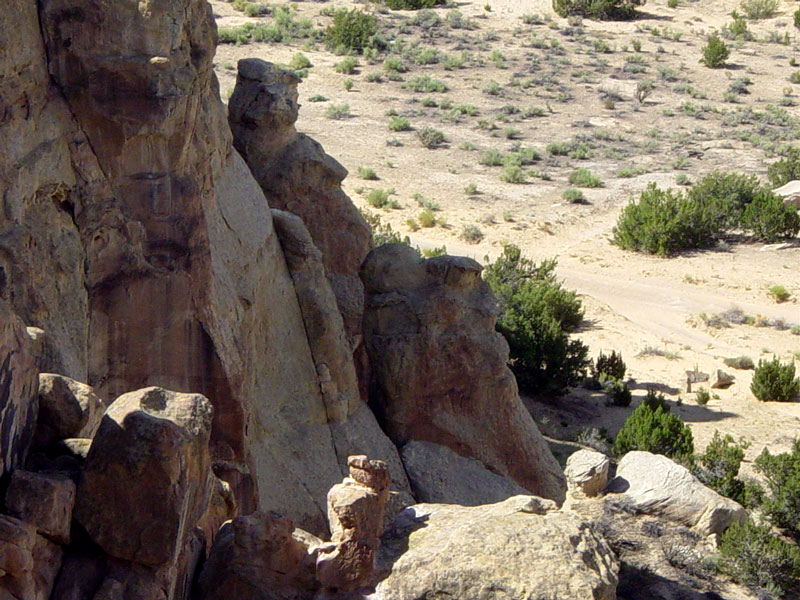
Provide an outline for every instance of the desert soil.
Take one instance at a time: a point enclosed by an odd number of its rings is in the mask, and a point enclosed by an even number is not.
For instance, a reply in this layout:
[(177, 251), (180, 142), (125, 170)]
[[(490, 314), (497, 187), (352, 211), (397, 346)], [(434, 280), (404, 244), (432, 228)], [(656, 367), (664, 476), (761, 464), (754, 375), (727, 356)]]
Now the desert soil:
[[(698, 62), (708, 34), (726, 25), (739, 2), (681, 1), (676, 8), (650, 0), (635, 21), (572, 23), (553, 14), (549, 0), (490, 0), (437, 8), (440, 25), (414, 24), (415, 12), (382, 10), (374, 4), (304, 2), (291, 5), (321, 28), (330, 23), (329, 8), (355, 6), (377, 15), (395, 51), (411, 69), (397, 81), (389, 81), (381, 64), (387, 53), (371, 63), (362, 57), (354, 74), (336, 73), (335, 66), (341, 59), (321, 43), (300, 39), (281, 44), (220, 44), (216, 60), (223, 100), (234, 87), (236, 60), (255, 56), (284, 65), (300, 52), (313, 63), (301, 85), (298, 129), (314, 137), (351, 172), (343, 186), (359, 207), (372, 213), (424, 250), (445, 245), (449, 254), (469, 255), (480, 261), (497, 255), (505, 243), (514, 243), (535, 260), (558, 256), (558, 275), (582, 296), (587, 324), (578, 335), (591, 347), (591, 354), (622, 352), (636, 397), (631, 408), (605, 407), (603, 395), (578, 388), (559, 399), (525, 399), (547, 435), (572, 440), (584, 427), (605, 427), (612, 436), (650, 385), (664, 392), (693, 431), (697, 449), (703, 449), (716, 429), (750, 441), (748, 462), (765, 448), (783, 452), (800, 432), (800, 403), (763, 403), (750, 393), (751, 372), (725, 368), (722, 358), (740, 356), (800, 361), (800, 338), (790, 328), (800, 323), (800, 242), (768, 246), (736, 237), (716, 249), (664, 259), (623, 251), (608, 242), (621, 209), (649, 183), (676, 188), (679, 176), (692, 181), (715, 169), (740, 171), (764, 177), (777, 149), (794, 141), (800, 131), (800, 113), (794, 105), (800, 86), (790, 83), (791, 59), (800, 55), (792, 14), (798, 4), (782, 0), (777, 16), (747, 23), (756, 40), (727, 42), (732, 53), (724, 69), (709, 69)], [(482, 151), (510, 152), (517, 146), (534, 148), (542, 155), (524, 184), (507, 183), (498, 178), (504, 168), (479, 164)], [(685, 370), (695, 368), (712, 375), (720, 368), (736, 376), (735, 384), (701, 407), (685, 388)], [(582, 166), (601, 178), (602, 187), (582, 190), (589, 204), (571, 204), (562, 199), (569, 173)], [(248, 18), (224, 1), (211, 0), (220, 28), (272, 22), (271, 17)], [(769, 326), (735, 324), (717, 330), (700, 318), (735, 308)], [(583, 142), (590, 147), (589, 157), (547, 156), (549, 142)], [(422, 74), (445, 82), (445, 93), (415, 93), (405, 85)], [(427, 125), (443, 132), (447, 141), (441, 148), (425, 149), (416, 134)], [(436, 204), (437, 226), (413, 228), (423, 208), (415, 193)], [(366, 198), (374, 187), (392, 191), (395, 208), (373, 209)], [(397, 132), (388, 129), (388, 110), (408, 118), (413, 130)], [(788, 302), (776, 303), (767, 290), (780, 283), (792, 294)], [(635, 97), (637, 82), (652, 81), (656, 89), (641, 103)], [(330, 106), (348, 104), (348, 118), (326, 118)], [(462, 68), (445, 69), (444, 58), (462, 55), (468, 56)], [(463, 230), (472, 225), (484, 235), (476, 244), (465, 241)], [(420, 65), (423, 49), (439, 52), (439, 63)], [(474, 29), (452, 27), (454, 8)], [(746, 78), (748, 93), (730, 94), (731, 85)], [(473, 115), (453, 116), (453, 106), (474, 106)], [(359, 178), (358, 167), (372, 167), (378, 180)], [(523, 117), (528, 107), (541, 107), (541, 116)]]

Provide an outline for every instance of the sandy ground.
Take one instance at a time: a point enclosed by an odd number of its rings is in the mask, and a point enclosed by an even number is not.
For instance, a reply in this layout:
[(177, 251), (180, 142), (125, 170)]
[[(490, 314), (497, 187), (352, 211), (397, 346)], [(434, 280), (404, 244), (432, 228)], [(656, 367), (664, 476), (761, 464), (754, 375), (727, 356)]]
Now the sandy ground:
[[(446, 245), (448, 253), (470, 255), (478, 260), (497, 255), (505, 242), (518, 244), (531, 259), (559, 258), (558, 272), (568, 287), (578, 290), (586, 309), (586, 325), (578, 335), (590, 346), (592, 356), (615, 349), (624, 356), (636, 399), (652, 384), (665, 393), (694, 432), (697, 449), (703, 448), (716, 429), (750, 441), (749, 461), (765, 448), (782, 452), (800, 432), (800, 403), (760, 403), (749, 391), (752, 372), (725, 368), (722, 358), (742, 355), (800, 361), (800, 337), (783, 328), (736, 325), (722, 329), (708, 328), (698, 316), (735, 308), (789, 325), (800, 324), (800, 241), (777, 247), (733, 239), (725, 248), (662, 259), (623, 251), (608, 242), (621, 209), (651, 181), (670, 188), (683, 173), (692, 181), (713, 169), (734, 169), (765, 176), (771, 149), (747, 141), (741, 132), (761, 129), (750, 121), (726, 122), (726, 115), (749, 106), (756, 111), (792, 102), (800, 87), (789, 84), (790, 58), (800, 56), (791, 15), (798, 5), (784, 0), (776, 17), (748, 23), (758, 40), (731, 44), (732, 52), (726, 68), (711, 70), (697, 63), (708, 33), (726, 24), (738, 2), (681, 1), (677, 9), (668, 8), (665, 1), (648, 2), (638, 20), (621, 23), (583, 22), (577, 29), (551, 13), (549, 1), (489, 0), (491, 12), (480, 2), (458, 2), (456, 8), (477, 26), (472, 31), (439, 26), (428, 30), (406, 24), (404, 38), (451, 55), (466, 50), (470, 57), (465, 69), (444, 70), (442, 64), (414, 65), (404, 80), (423, 74), (443, 80), (450, 90), (444, 94), (417, 94), (395, 81), (368, 82), (368, 74), (383, 72), (380, 64), (361, 63), (354, 75), (335, 73), (334, 66), (340, 59), (319, 43), (220, 45), (216, 60), (223, 98), (234, 88), (236, 59), (253, 56), (284, 64), (300, 51), (314, 63), (300, 89), (301, 114), (297, 127), (316, 139), (351, 172), (343, 185), (358, 206), (374, 212), (421, 248)], [(559, 399), (526, 400), (546, 434), (571, 440), (586, 426), (604, 427), (613, 435), (633, 408), (606, 407), (601, 394), (578, 389)], [(479, 152), (493, 148), (506, 153), (517, 144), (534, 147), (544, 156), (547, 143), (571, 140), (577, 136), (594, 146), (586, 161), (552, 156), (532, 166), (549, 175), (518, 186), (499, 180), (501, 168), (478, 164)], [(685, 370), (695, 368), (713, 375), (719, 367), (736, 376), (735, 384), (701, 407), (685, 389)], [(601, 188), (583, 190), (590, 205), (571, 205), (560, 199), (571, 170), (585, 166), (604, 181)], [(441, 226), (413, 231), (407, 223), (421, 212), (415, 192), (438, 203)], [(271, 19), (248, 19), (224, 2), (211, 0), (221, 28)], [(331, 20), (320, 12), (328, 6), (354, 6), (349, 2), (302, 2), (293, 6), (323, 27)], [(399, 208), (374, 211), (365, 201), (369, 189), (393, 189)], [(427, 125), (442, 130), (448, 141), (444, 148), (429, 150), (420, 145), (415, 132)], [(476, 106), (477, 116), (452, 120), (446, 108), (425, 105), (424, 98)], [(392, 133), (387, 127), (389, 109), (411, 120), (413, 131)], [(724, 95), (732, 81), (747, 76), (750, 92), (731, 103)], [(377, 17), (395, 31), (414, 13), (383, 11)], [(641, 104), (632, 97), (638, 81), (653, 80), (656, 91)], [(351, 117), (339, 120), (324, 118), (327, 105), (347, 102)], [(782, 283), (793, 296), (781, 305), (769, 298), (768, 287)], [(545, 107), (541, 118), (522, 119), (508, 107)], [(479, 226), (484, 239), (471, 245), (460, 237), (466, 225)], [(367, 182), (356, 175), (359, 165), (372, 167), (380, 179)], [(524, 24), (521, 16), (535, 13), (553, 18), (534, 25)], [(625, 70), (639, 55), (646, 72), (633, 75)], [(627, 178), (617, 174), (622, 167), (637, 166), (643, 173)], [(500, 96), (484, 92), (489, 80), (502, 84)], [(593, 41), (606, 41), (612, 52), (593, 52)], [(676, 356), (638, 355), (646, 348), (663, 350)], [(530, 87), (509, 85), (512, 79), (536, 78)], [(451, 9), (440, 8), (435, 11), (445, 20)], [(492, 61), (491, 51), (500, 51), (503, 61)], [(352, 79), (352, 90), (344, 91), (343, 79)], [(326, 102), (308, 102), (316, 94), (327, 98)], [(798, 107), (788, 107), (787, 114), (799, 117)], [(789, 45), (775, 43), (789, 32)], [(511, 139), (505, 137), (506, 126), (516, 130)], [(373, 4), (355, 4), (366, 10), (377, 10)], [(614, 91), (613, 107), (603, 100)], [(479, 192), (464, 191), (472, 183)]]

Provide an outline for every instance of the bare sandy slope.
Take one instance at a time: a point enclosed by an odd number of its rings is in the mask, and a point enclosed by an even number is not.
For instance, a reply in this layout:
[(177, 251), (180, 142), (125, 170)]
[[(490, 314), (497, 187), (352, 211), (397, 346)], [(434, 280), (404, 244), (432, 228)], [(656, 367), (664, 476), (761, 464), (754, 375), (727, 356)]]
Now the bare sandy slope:
[[(775, 144), (790, 143), (791, 116), (799, 115), (794, 100), (800, 88), (789, 83), (789, 59), (800, 54), (790, 16), (797, 4), (784, 1), (777, 17), (748, 23), (758, 40), (744, 43), (730, 42), (732, 53), (726, 68), (711, 70), (697, 63), (708, 33), (726, 24), (738, 2), (681, 1), (677, 9), (669, 9), (664, 1), (648, 1), (640, 18), (632, 22), (570, 24), (552, 14), (549, 0), (489, 0), (491, 12), (480, 2), (459, 2), (456, 7), (476, 28), (455, 29), (446, 25), (450, 8), (435, 9), (444, 23), (427, 30), (412, 24), (413, 12), (377, 11), (378, 19), (406, 42), (454, 56), (465, 50), (469, 58), (464, 68), (448, 70), (439, 64), (414, 64), (414, 51), (401, 55), (412, 69), (398, 81), (388, 81), (380, 62), (363, 61), (353, 75), (338, 74), (333, 68), (340, 59), (319, 43), (221, 45), (216, 61), (223, 97), (234, 87), (236, 59), (252, 55), (283, 64), (300, 51), (314, 63), (300, 88), (301, 114), (297, 128), (313, 136), (352, 173), (343, 185), (357, 205), (376, 214), (423, 249), (445, 244), (449, 253), (484, 258), (498, 255), (504, 243), (516, 243), (534, 260), (558, 256), (560, 277), (583, 296), (588, 324), (578, 335), (591, 347), (591, 353), (622, 351), (637, 397), (651, 384), (682, 404), (674, 409), (692, 426), (699, 449), (719, 430), (750, 440), (749, 460), (766, 447), (779, 452), (800, 434), (800, 404), (759, 403), (748, 390), (753, 372), (724, 368), (722, 358), (742, 355), (800, 361), (800, 337), (783, 328), (736, 325), (722, 329), (708, 328), (698, 316), (736, 308), (764, 319), (800, 325), (800, 242), (779, 248), (733, 239), (728, 248), (663, 259), (624, 252), (607, 241), (621, 209), (650, 182), (672, 188), (681, 173), (693, 181), (713, 169), (735, 169), (763, 176), (772, 159), (765, 135)], [(605, 407), (602, 395), (578, 389), (559, 399), (527, 400), (547, 434), (571, 440), (585, 426), (605, 427), (613, 435), (632, 409)], [(535, 147), (544, 158), (531, 167), (548, 176), (531, 175), (522, 186), (500, 181), (501, 168), (479, 164), (482, 150), (512, 151), (517, 145)], [(696, 367), (713, 375), (719, 367), (736, 375), (736, 383), (702, 407), (685, 390), (685, 371)], [(603, 187), (582, 190), (591, 204), (574, 206), (561, 199), (570, 171), (586, 167), (602, 179)], [(546, 144), (582, 139), (593, 148), (588, 159), (546, 156)], [(325, 27), (331, 20), (320, 12), (327, 6), (354, 6), (376, 11), (374, 4), (295, 3), (298, 13)], [(413, 230), (408, 223), (422, 211), (415, 192), (437, 203), (438, 226)], [(425, 74), (447, 83), (447, 93), (414, 93), (405, 86), (411, 78)], [(730, 116), (748, 107), (759, 115), (782, 108), (790, 115), (780, 126)], [(230, 27), (249, 21), (225, 2), (211, 0), (220, 26)], [(443, 148), (428, 150), (420, 145), (416, 133), (427, 125), (443, 131), (448, 141)], [(366, 197), (372, 188), (392, 189), (396, 209), (374, 210)], [(410, 120), (412, 131), (394, 132), (387, 128), (389, 110)], [(655, 92), (641, 104), (633, 98), (637, 82), (654, 81)], [(746, 76), (749, 93), (732, 100), (724, 96), (733, 82)], [(347, 103), (351, 117), (336, 121), (325, 117), (327, 106)], [(780, 305), (769, 297), (768, 287), (782, 283), (793, 296)], [(468, 225), (479, 227), (484, 237), (476, 244), (468, 244), (461, 235)], [(373, 167), (379, 179), (367, 182), (356, 175), (359, 166)], [(453, 119), (451, 107), (472, 105), (476, 114)], [(544, 108), (542, 117), (522, 118), (519, 112), (532, 106)], [(549, 17), (527, 25), (521, 17), (534, 13)], [(639, 355), (647, 347), (676, 357)], [(485, 92), (490, 81), (498, 82), (502, 90), (496, 95)], [(618, 171), (634, 166), (639, 174), (624, 178)], [(354, 82), (349, 92), (342, 87), (346, 77)], [(326, 102), (308, 102), (312, 96), (325, 96)], [(789, 46), (776, 42), (789, 32)], [(637, 73), (629, 67), (635, 62), (645, 69)], [(478, 193), (464, 190), (471, 183)]]

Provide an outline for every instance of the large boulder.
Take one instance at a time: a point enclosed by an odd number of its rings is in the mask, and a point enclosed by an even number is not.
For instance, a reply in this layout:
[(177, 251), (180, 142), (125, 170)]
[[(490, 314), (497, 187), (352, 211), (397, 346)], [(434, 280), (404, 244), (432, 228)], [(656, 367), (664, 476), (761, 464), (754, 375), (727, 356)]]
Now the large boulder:
[(411, 440), (400, 449), (403, 462), (416, 498), (420, 503), (458, 504), (464, 506), (474, 506), (498, 502), (515, 495), (526, 494), (526, 490), (508, 478), (489, 471), (477, 460), (459, 455), (445, 446), (429, 442)]
[(446, 256), (426, 260), (419, 257), (413, 249), (402, 245), (386, 245), (371, 251), (360, 271), (367, 293), (364, 321), (364, 334), (376, 385), (374, 400), (377, 414), (389, 436), (399, 447), (410, 440), (427, 441), (445, 445), (460, 455), (475, 458), (491, 471), (510, 478), (528, 491), (560, 502), (564, 499), (566, 486), (563, 474), (532, 418), (521, 402), (514, 376), (507, 367), (508, 345), (494, 327), (498, 311), (495, 298), (481, 276), (481, 266), (472, 259)]
[(23, 463), (33, 436), (37, 412), (37, 401), (38, 373), (30, 346), (30, 340), (23, 324), (4, 301), (0, 300), (0, 479)]
[(386, 577), (377, 585), (377, 595), (384, 600), (407, 600), (411, 598), (457, 598), (475, 600), (529, 600), (533, 598), (557, 598), (561, 600), (615, 600), (618, 564), (612, 551), (603, 539), (594, 532), (591, 523), (583, 520), (576, 513), (559, 511), (552, 501), (530, 496), (516, 496), (496, 504), (473, 507), (450, 505), (422, 504), (411, 507), (399, 515), (392, 530), (383, 537), (379, 565)]
[(747, 513), (743, 507), (733, 500), (724, 497), (702, 484), (689, 470), (664, 456), (642, 451), (632, 451), (623, 456), (618, 465), (615, 479), (609, 485), (610, 491), (623, 493), (639, 511), (648, 514), (660, 515), (688, 526), (703, 535), (720, 534), (732, 523), (746, 521)]
[(98, 427), (105, 412), (105, 403), (90, 386), (58, 374), (42, 373), (39, 377), (39, 408), (34, 441), (35, 446), (44, 447), (55, 441), (71, 438), (92, 438)]
[(111, 556), (145, 565), (167, 565), (175, 563), (190, 534), (206, 510), (213, 483), (208, 446), (213, 411), (208, 400), (199, 394), (182, 394), (152, 387), (122, 395), (110, 406), (91, 446), (80, 482), (74, 514), (93, 540)]
[(198, 579), (198, 600), (222, 600), (239, 599), (260, 600), (311, 600), (317, 587), (315, 576), (316, 549), (322, 542), (306, 532), (295, 529), (293, 522), (273, 512), (258, 512), (245, 516), (240, 516), (222, 526), (215, 543)]
[(242, 155), (264, 191), (271, 207), (292, 212), (303, 219), (317, 248), (321, 251), (323, 263), (344, 320), (345, 330), (352, 348), (357, 349), (360, 343), (363, 288), (357, 272), (371, 245), (369, 227), (340, 185), (348, 172), (314, 140), (296, 131), (295, 126), (299, 111), (297, 86), (300, 80), (295, 74), (259, 59), (250, 58), (239, 61), (237, 83), (229, 102), (229, 120), (236, 148)]

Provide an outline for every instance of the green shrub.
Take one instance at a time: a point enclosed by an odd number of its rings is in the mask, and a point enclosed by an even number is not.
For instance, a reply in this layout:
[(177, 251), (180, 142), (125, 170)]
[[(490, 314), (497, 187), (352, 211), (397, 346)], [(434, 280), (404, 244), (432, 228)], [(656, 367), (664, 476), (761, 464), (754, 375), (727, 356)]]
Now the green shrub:
[(750, 388), (755, 397), (762, 401), (769, 401), (788, 402), (793, 400), (800, 390), (800, 379), (795, 379), (795, 366), (791, 361), (784, 365), (775, 357), (770, 361), (759, 360), (758, 366), (755, 370)]
[(740, 7), (748, 19), (754, 20), (771, 18), (777, 14), (779, 4), (778, 0), (743, 0), (740, 5)]
[(751, 231), (756, 239), (766, 242), (773, 242), (794, 237), (800, 230), (800, 214), (796, 208), (785, 204), (782, 198), (768, 190), (764, 190), (746, 207), (742, 216), (741, 224), (744, 229)]
[(800, 550), (796, 547), (772, 534), (770, 527), (756, 525), (749, 520), (742, 524), (734, 523), (721, 536), (719, 546), (720, 559), (718, 563), (718, 569), (739, 583), (758, 586), (769, 593), (782, 596), (797, 584), (797, 579), (800, 575)]
[(641, 404), (647, 405), (650, 410), (654, 411), (659, 408), (661, 408), (663, 412), (670, 412), (671, 408), (663, 393), (657, 392), (653, 387), (648, 387), (646, 395)]
[(800, 29), (800, 8), (793, 13), (793, 22), (795, 27), (799, 29)]
[(769, 288), (769, 294), (775, 301), (779, 303), (784, 302), (789, 299), (791, 295), (786, 288), (782, 285), (774, 285)]
[(407, 131), (411, 129), (410, 122), (408, 118), (398, 116), (394, 116), (390, 118), (388, 126), (390, 130), (395, 131)]
[(561, 18), (574, 15), (597, 19), (628, 19), (633, 18), (637, 6), (645, 5), (645, 0), (552, 0), (552, 8)]
[(383, 0), (383, 3), (388, 7), (394, 10), (417, 10), (427, 8), (431, 8), (436, 5), (445, 3), (441, 0)]
[(584, 194), (581, 190), (574, 188), (567, 188), (562, 193), (562, 198), (572, 204), (587, 204), (588, 202)]
[(755, 368), (754, 362), (750, 357), (746, 356), (742, 356), (738, 357), (728, 358), (723, 359), (723, 363), (727, 366), (733, 368), (743, 370), (751, 370)]
[(418, 215), (418, 219), (419, 223), (422, 227), (427, 228), (434, 227), (436, 224), (436, 217), (434, 213), (430, 208), (426, 208)]
[(333, 21), (325, 31), (325, 40), (328, 47), (337, 51), (354, 52), (360, 52), (365, 48), (378, 45), (377, 36), (377, 18), (355, 8), (349, 11), (344, 8), (338, 8), (333, 15)]
[(360, 212), (369, 226), (371, 231), (371, 244), (373, 248), (386, 244), (393, 243), (397, 243), (410, 246), (410, 240), (408, 236), (401, 236), (399, 232), (394, 231), (389, 223), (383, 223), (379, 215), (371, 211), (365, 210), (360, 210)]
[(702, 51), (703, 56), (700, 62), (711, 68), (718, 68), (723, 66), (730, 55), (730, 51), (725, 43), (715, 31), (709, 38)]
[(626, 420), (616, 437), (614, 445), (614, 451), (619, 457), (632, 450), (641, 450), (663, 455), (680, 460), (689, 460), (693, 453), (693, 437), (690, 429), (681, 420), (678, 416), (670, 412), (665, 412), (661, 406), (653, 409), (649, 403), (642, 402)]
[(527, 182), (527, 176), (525, 172), (521, 167), (514, 165), (507, 165), (499, 176), (502, 181), (515, 184), (523, 184)]
[(773, 525), (787, 530), (796, 540), (800, 540), (800, 438), (794, 440), (791, 452), (773, 455), (765, 448), (755, 462), (755, 469), (765, 477), (767, 490), (762, 502), (761, 509)]
[(578, 340), (570, 339), (569, 334), (574, 331), (583, 319), (583, 308), (574, 291), (564, 289), (555, 276), (556, 260), (547, 260), (538, 264), (522, 256), (519, 247), (508, 245), (503, 248), (503, 254), (485, 268), (484, 277), (498, 299), (501, 312), (496, 327), (508, 341), (510, 349), (510, 365), (523, 389), (540, 393), (562, 393), (568, 386), (575, 385), (580, 381), (589, 362), (587, 358), (588, 348)]
[(353, 74), (359, 65), (358, 61), (355, 57), (351, 56), (347, 56), (340, 61), (334, 65), (334, 69), (337, 73), (346, 74)]
[(366, 180), (377, 180), (378, 178), (373, 168), (365, 166), (358, 166), (357, 170), (359, 177)]
[(443, 132), (430, 127), (425, 127), (417, 132), (417, 137), (425, 148), (429, 149), (433, 149), (438, 147), (445, 143), (446, 140)]
[(745, 483), (738, 478), (740, 466), (744, 456), (744, 451), (749, 444), (742, 442), (737, 443), (731, 435), (727, 434), (723, 436), (716, 430), (713, 438), (703, 453), (696, 456), (692, 470), (701, 482), (723, 496), (733, 499), (743, 504), (745, 500)]
[(620, 380), (624, 379), (626, 372), (626, 366), (621, 354), (617, 354), (616, 351), (612, 351), (610, 355), (607, 355), (602, 352), (597, 357), (592, 368), (592, 373), (594, 377), (598, 377), (604, 375), (609, 378)]
[(367, 197), (367, 201), (373, 208), (383, 208), (388, 206), (390, 193), (389, 191), (381, 188), (375, 188), (368, 193)]
[(490, 149), (481, 153), (478, 160), (479, 164), (490, 166), (499, 166), (503, 164), (503, 156), (498, 150), (494, 149)]
[(303, 53), (299, 53), (294, 54), (289, 63), (290, 68), (295, 71), (309, 68), (313, 66), (310, 60)]
[(349, 106), (346, 102), (342, 104), (332, 104), (327, 106), (325, 112), (325, 117), (329, 119), (339, 120), (340, 119), (344, 119), (350, 117)]
[(624, 249), (634, 250), (668, 257), (679, 250), (712, 247), (723, 230), (719, 207), (713, 202), (695, 200), (677, 191), (660, 189), (652, 182), (642, 193), (638, 202), (632, 202), (623, 211), (613, 229), (612, 243)]
[(589, 170), (585, 168), (579, 168), (569, 174), (568, 181), (571, 185), (575, 185), (580, 187), (593, 188), (601, 187), (602, 185), (600, 179)]
[(424, 92), (428, 93), (435, 92), (447, 92), (447, 86), (440, 80), (432, 78), (428, 75), (424, 75), (413, 78), (408, 82), (407, 87), (415, 92)]
[(800, 179), (800, 148), (796, 147), (792, 147), (787, 152), (785, 156), (768, 167), (768, 176), (773, 187), (779, 187), (791, 181)]
[(477, 244), (483, 239), (484, 235), (482, 231), (475, 225), (466, 225), (463, 229), (461, 234), (461, 238), (469, 243)]
[(629, 406), (632, 400), (632, 395), (626, 383), (623, 382), (617, 379), (609, 379), (603, 383), (603, 388), (609, 398), (610, 404), (614, 406), (627, 407)]
[(725, 227), (739, 227), (745, 208), (764, 190), (755, 175), (747, 175), (739, 173), (714, 171), (704, 176), (692, 186), (687, 195), (692, 201), (699, 205), (706, 205), (721, 219)]

